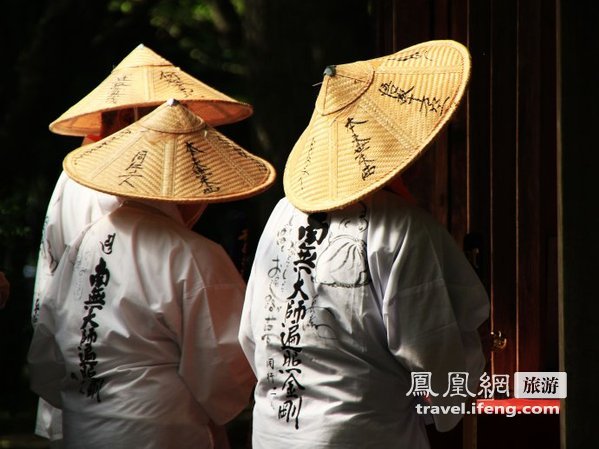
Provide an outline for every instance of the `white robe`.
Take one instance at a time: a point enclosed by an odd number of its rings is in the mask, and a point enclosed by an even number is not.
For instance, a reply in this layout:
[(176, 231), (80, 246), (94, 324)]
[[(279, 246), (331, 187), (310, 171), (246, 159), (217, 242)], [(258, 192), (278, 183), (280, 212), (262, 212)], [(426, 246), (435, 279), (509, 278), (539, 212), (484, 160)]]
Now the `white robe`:
[[(49, 288), (59, 261), (68, 245), (92, 222), (115, 209), (119, 206), (120, 201), (117, 197), (92, 190), (72, 181), (63, 170), (60, 175), (53, 191), (46, 213), (37, 265), (34, 291), (32, 319), (35, 326), (42, 295)], [(41, 398), (38, 405), (35, 433), (40, 436), (53, 440), (62, 440), (62, 426), (61, 411), (53, 407)]]
[(237, 340), (237, 336), (245, 286), (234, 265), (221, 247), (184, 227), (174, 206), (164, 205), (157, 208), (146, 204), (126, 202), (115, 211), (99, 219), (65, 252), (55, 273), (56, 279), (42, 301), (29, 353), (32, 389), (51, 404), (63, 410), (63, 439), (66, 448), (210, 448), (214, 445), (208, 427), (209, 419), (220, 425), (234, 418), (248, 403), (254, 378)]
[[(448, 232), (423, 211), (404, 204), (398, 195), (381, 190), (360, 202), (341, 211), (306, 216), (283, 198), (273, 211), (260, 240), (248, 284), (239, 338), (258, 380), (253, 415), (253, 449), (303, 448), (418, 449), (428, 447), (424, 418), (416, 412), (416, 397), (410, 393), (412, 372), (431, 373), (432, 405), (460, 404), (467, 398), (449, 395), (445, 396), (449, 372), (468, 372), (468, 390), (474, 393), (485, 364), (477, 329), (489, 315), (489, 304), (487, 295), (477, 276)], [(462, 417), (458, 415), (438, 415), (434, 417), (438, 430), (450, 430)]]

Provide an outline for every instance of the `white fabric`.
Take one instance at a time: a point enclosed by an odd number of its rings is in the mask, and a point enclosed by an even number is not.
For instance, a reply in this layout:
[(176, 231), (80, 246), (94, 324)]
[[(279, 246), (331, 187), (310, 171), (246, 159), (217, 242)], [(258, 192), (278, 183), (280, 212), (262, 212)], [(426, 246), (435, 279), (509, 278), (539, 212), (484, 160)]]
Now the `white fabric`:
[(248, 403), (254, 378), (237, 340), (239, 320), (243, 303), (244, 283), (231, 261), (220, 246), (185, 228), (179, 221), (176, 210), (163, 207), (161, 211), (146, 204), (125, 202), (120, 208), (96, 221), (65, 253), (54, 275), (57, 279), (40, 303), (39, 315), (29, 353), (32, 389), (51, 404), (64, 409), (63, 435), (66, 448), (212, 448), (212, 440), (208, 426), (209, 419), (220, 425), (235, 417)]
[[(69, 243), (78, 236), (87, 225), (119, 206), (120, 200), (116, 197), (92, 190), (73, 181), (63, 171), (60, 175), (56, 184), (48, 206), (43, 228), (41, 245), (38, 258), (34, 291), (32, 320), (35, 325), (42, 295), (48, 289), (59, 261)], [(53, 407), (42, 399), (39, 399), (35, 431), (37, 435), (54, 440), (60, 440), (62, 436), (62, 418), (60, 410)]]
[[(433, 405), (459, 404), (464, 397), (441, 396), (447, 391), (448, 372), (469, 372), (470, 391), (474, 391), (485, 364), (477, 329), (489, 314), (488, 296), (476, 275), (450, 235), (425, 212), (404, 204), (399, 196), (381, 190), (356, 205), (332, 213), (305, 215), (283, 198), (274, 210), (260, 240), (248, 284), (239, 338), (258, 380), (253, 417), (253, 449), (302, 448), (402, 448), (417, 449), (429, 447), (423, 416), (416, 413), (414, 395), (407, 395), (411, 386), (411, 372), (430, 372), (432, 376)], [(461, 415), (434, 416), (438, 430), (449, 430), (460, 420)]]

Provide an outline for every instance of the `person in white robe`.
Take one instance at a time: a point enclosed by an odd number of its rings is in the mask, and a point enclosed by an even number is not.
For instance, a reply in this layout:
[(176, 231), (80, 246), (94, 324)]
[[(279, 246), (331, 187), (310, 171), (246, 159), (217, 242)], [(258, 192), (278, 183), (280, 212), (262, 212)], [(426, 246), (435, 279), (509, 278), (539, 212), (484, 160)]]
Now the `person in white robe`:
[(431, 417), (418, 412), (426, 407), (459, 406), (449, 412), (432, 415), (438, 431), (452, 429), (464, 415), (460, 405), (474, 399), (485, 361), (477, 328), (489, 317), (489, 302), (485, 289), (452, 236), (427, 213), (397, 194), (399, 175), (437, 133), (458, 104), (468, 79), (469, 59), (466, 48), (451, 41), (428, 42), (382, 58), (327, 68), (311, 122), (290, 154), (284, 173), (285, 197), (276, 205), (260, 238), (248, 284), (238, 338), (258, 380), (254, 395), (252, 440), (254, 449), (350, 449), (428, 449), (426, 426)]
[(64, 164), (67, 174), (75, 181), (123, 199), (119, 207), (95, 221), (68, 246), (55, 271), (54, 280), (42, 299), (28, 357), (32, 390), (63, 413), (63, 439), (65, 448), (213, 448), (215, 444), (211, 423), (221, 426), (238, 415), (248, 403), (255, 379), (236, 339), (246, 285), (223, 248), (189, 229), (207, 204), (244, 198), (261, 192), (274, 182), (274, 170), (268, 163), (252, 155), (215, 131), (180, 103), (172, 101), (113, 135), (69, 153)]
[[(144, 45), (139, 45), (118, 64), (104, 81), (85, 97), (66, 111), (50, 125), (50, 130), (58, 134), (86, 137), (82, 140), (84, 145), (102, 137), (106, 137), (145, 115), (158, 104), (178, 93), (180, 88), (173, 83), (167, 83), (166, 79), (183, 79), (188, 87), (187, 102), (211, 124), (231, 123), (251, 114), (251, 106), (236, 101), (185, 73)], [(87, 225), (118, 207), (121, 202), (118, 198), (88, 188), (74, 182), (63, 171), (59, 176), (47, 208), (37, 265), (32, 310), (32, 322), (35, 327), (41, 297), (49, 288), (54, 272), (65, 249), (82, 231)], [(35, 434), (49, 440), (52, 448), (61, 448), (62, 428), (61, 411), (40, 399), (37, 412)], [(121, 79), (129, 79), (129, 83), (122, 83)], [(107, 96), (106, 91), (116, 93)]]

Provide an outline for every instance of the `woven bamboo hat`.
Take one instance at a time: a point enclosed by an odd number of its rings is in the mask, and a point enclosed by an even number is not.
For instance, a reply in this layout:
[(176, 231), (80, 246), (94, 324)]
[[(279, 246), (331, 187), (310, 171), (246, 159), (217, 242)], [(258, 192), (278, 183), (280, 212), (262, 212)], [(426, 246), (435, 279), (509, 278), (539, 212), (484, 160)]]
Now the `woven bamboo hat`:
[(306, 212), (325, 211), (342, 208), (381, 188), (419, 156), (427, 145), (443, 127), (458, 106), (468, 83), (470, 68), (470, 54), (462, 44), (448, 40), (421, 43), (388, 56), (371, 60), (327, 67), (311, 120), (289, 155), (285, 169), (283, 182), (286, 196), (297, 208)]
[(99, 134), (101, 126), (101, 112), (126, 108), (158, 106), (170, 98), (177, 98), (212, 126), (235, 122), (246, 118), (253, 113), (250, 105), (235, 100), (196, 79), (143, 45), (139, 45), (114, 68), (108, 77), (86, 96), (50, 124), (50, 130), (58, 134), (81, 136), (89, 134)]
[(213, 203), (243, 199), (257, 194), (265, 190), (275, 181), (275, 170), (269, 163), (248, 152), (212, 128), (185, 106), (175, 100), (169, 100), (136, 122), (95, 143), (78, 148), (67, 155), (62, 164), (68, 175), (77, 182), (98, 191), (124, 197), (182, 203), (206, 202)]

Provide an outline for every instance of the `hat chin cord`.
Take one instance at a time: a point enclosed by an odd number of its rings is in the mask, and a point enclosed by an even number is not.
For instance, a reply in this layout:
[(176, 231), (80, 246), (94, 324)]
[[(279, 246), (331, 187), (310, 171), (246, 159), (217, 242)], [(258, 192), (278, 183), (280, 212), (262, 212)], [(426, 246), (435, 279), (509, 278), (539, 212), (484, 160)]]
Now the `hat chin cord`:
[(417, 201), (407, 187), (401, 176), (397, 175), (384, 186), (384, 189), (392, 192), (398, 195), (407, 201), (411, 205), (416, 205)]
[(200, 203), (180, 203), (176, 205), (181, 215), (181, 217), (186, 227), (190, 229), (195, 225), (207, 207), (209, 203), (204, 202)]

